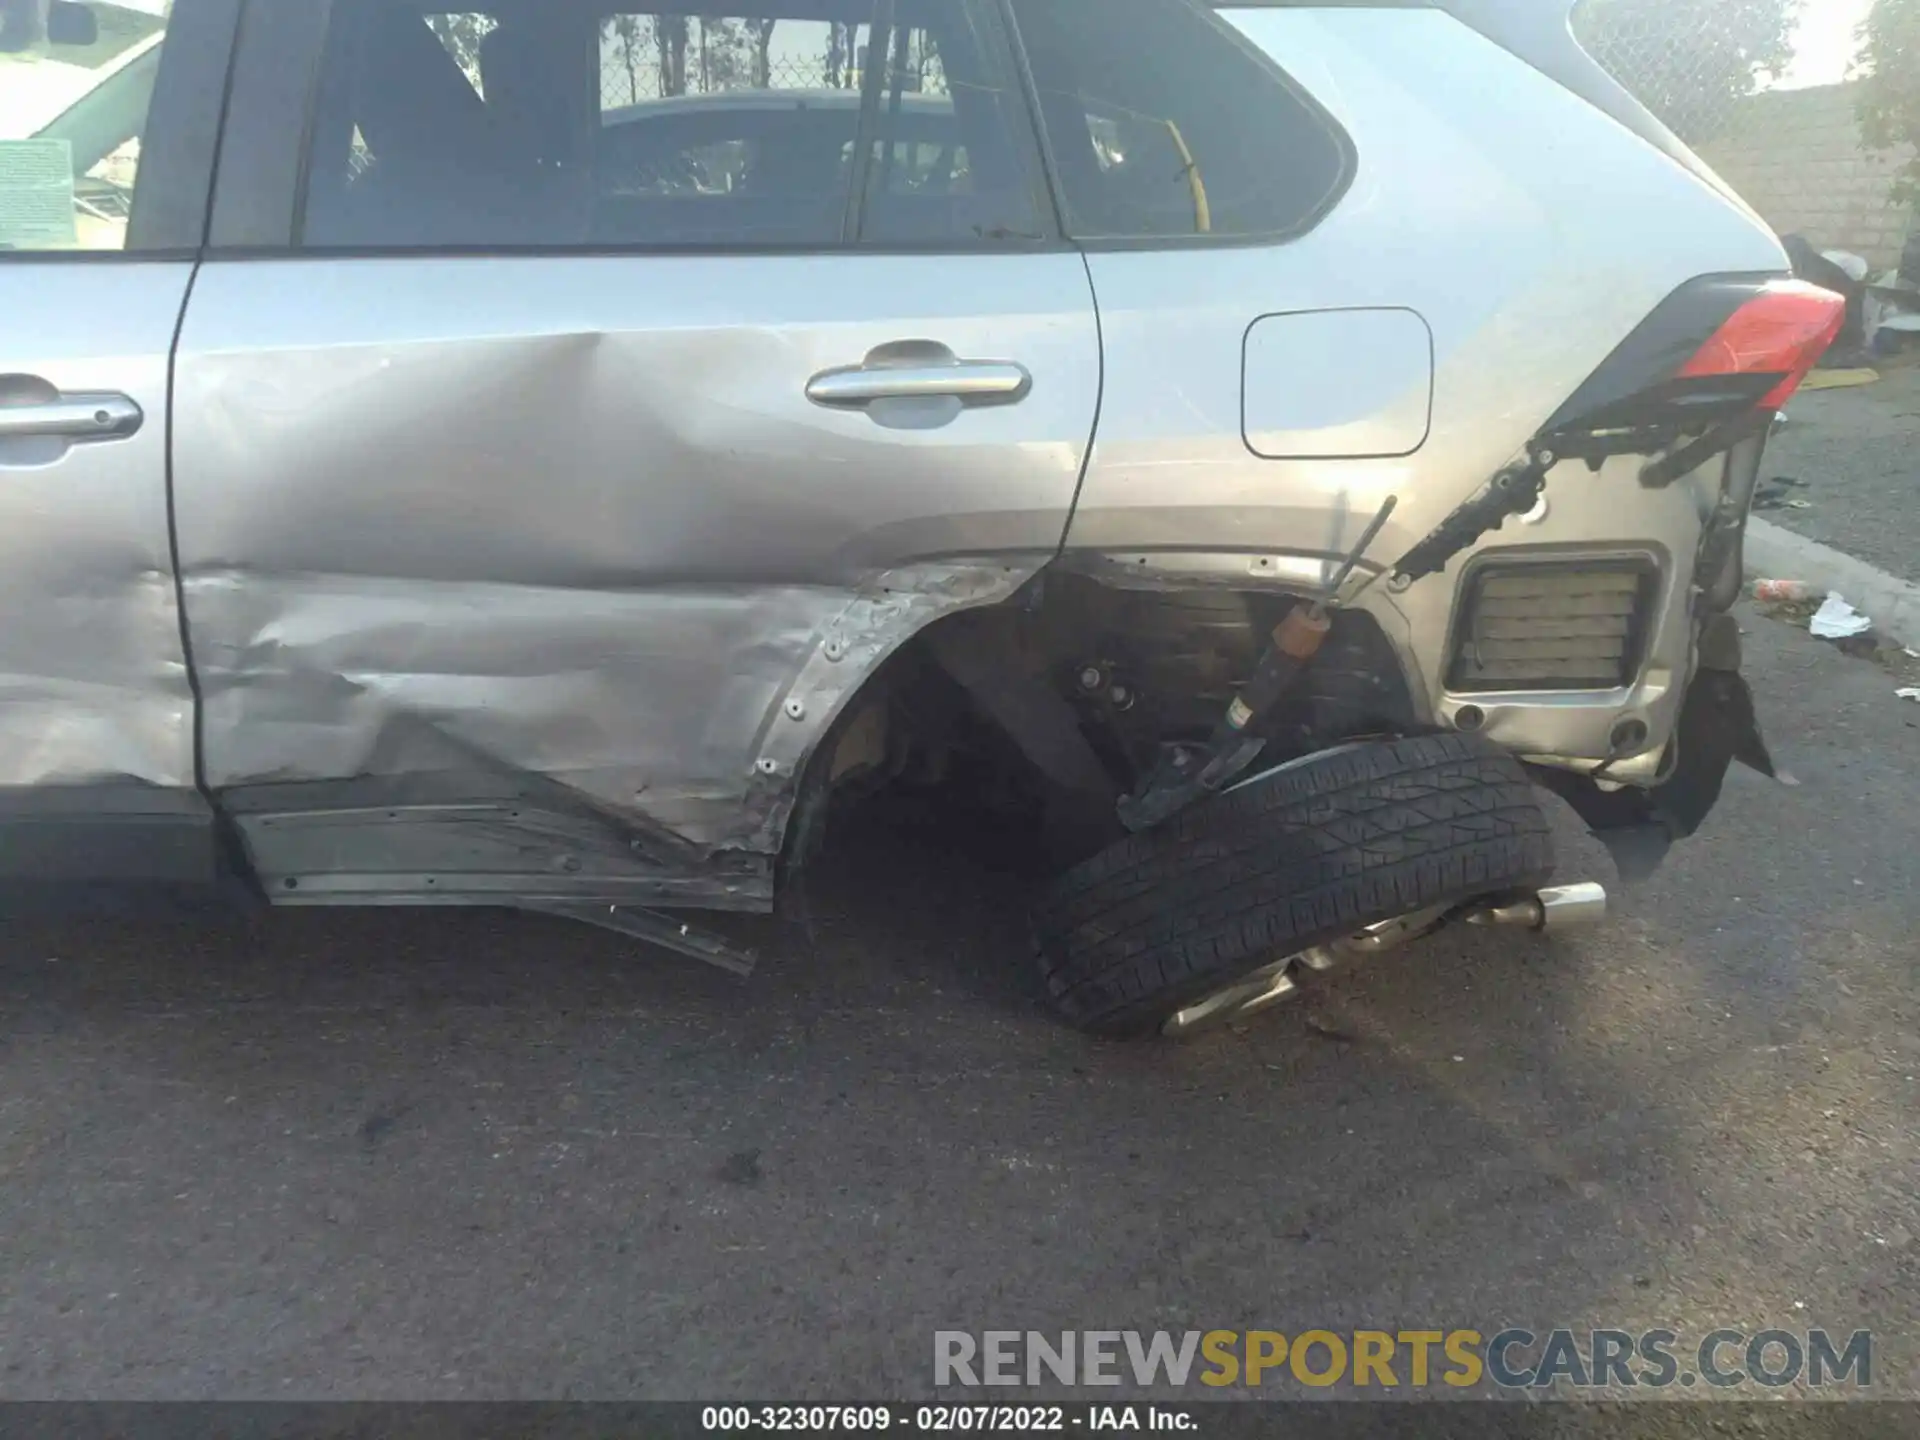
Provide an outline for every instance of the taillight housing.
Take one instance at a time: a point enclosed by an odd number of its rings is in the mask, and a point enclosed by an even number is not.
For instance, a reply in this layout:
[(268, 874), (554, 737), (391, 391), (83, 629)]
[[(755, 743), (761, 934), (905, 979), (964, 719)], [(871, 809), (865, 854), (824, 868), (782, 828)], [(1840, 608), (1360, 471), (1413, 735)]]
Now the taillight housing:
[(1757, 409), (1778, 410), (1798, 388), (1838, 336), (1845, 322), (1845, 298), (1806, 281), (1772, 282), (1737, 310), (1680, 370), (1678, 379), (1736, 376), (1764, 376), (1776, 382), (1757, 402)]
[(1802, 281), (1771, 276), (1721, 276), (1692, 281), (1664, 301), (1615, 351), (1543, 429), (1542, 442), (1559, 454), (1596, 460), (1615, 454), (1652, 454), (1777, 411), (1797, 389), (1837, 337), (1846, 322), (1844, 297)]

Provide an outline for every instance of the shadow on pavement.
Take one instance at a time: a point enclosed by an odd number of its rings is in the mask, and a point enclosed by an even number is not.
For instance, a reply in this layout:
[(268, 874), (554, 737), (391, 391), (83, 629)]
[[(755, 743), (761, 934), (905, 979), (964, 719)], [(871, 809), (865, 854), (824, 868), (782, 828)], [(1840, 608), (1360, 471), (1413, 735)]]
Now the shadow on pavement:
[[(1783, 857), (1755, 866), (1742, 838), (1768, 826), (1839, 827), (1845, 757), (1775, 728), (1807, 784), (1790, 796), (1742, 780), (1714, 828), (1610, 928), (1561, 943), (1476, 931), (1351, 967), (1270, 1020), (1183, 1046), (1099, 1044), (1062, 1029), (1044, 1014), (1027, 957), (1019, 867), (878, 811), (840, 837), (818, 880), (813, 943), (771, 920), (727, 921), (766, 953), (749, 983), (560, 922), (484, 912), (288, 912), (241, 920), (13, 919), (0, 942), (0, 1225), (0, 1394), (326, 1397), (909, 1398), (929, 1391), (934, 1330), (1646, 1327), (1897, 1326), (1913, 1282), (1912, 989), (1914, 902), (1847, 840), (1824, 853), (1862, 887), (1814, 881)], [(1893, 731), (1858, 737), (1889, 807), (1914, 803)], [(1853, 672), (1827, 670), (1796, 706), (1823, 725), (1855, 702)], [(1601, 851), (1570, 829), (1562, 849), (1569, 878), (1612, 878)], [(1759, 663), (1773, 679), (1809, 658), (1774, 636)], [(1854, 989), (1821, 1005), (1796, 994), (1844, 972)], [(1881, 1374), (1910, 1386), (1910, 1357), (1887, 1353)]]

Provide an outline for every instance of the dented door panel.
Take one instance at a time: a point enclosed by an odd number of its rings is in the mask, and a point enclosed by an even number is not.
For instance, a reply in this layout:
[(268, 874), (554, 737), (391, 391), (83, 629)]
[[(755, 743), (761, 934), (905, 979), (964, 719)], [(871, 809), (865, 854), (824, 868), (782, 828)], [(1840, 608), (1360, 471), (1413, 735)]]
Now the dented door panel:
[(168, 351), (193, 267), (185, 262), (85, 265), (27, 260), (4, 270), (7, 339), (0, 346), (0, 404), (16, 410), (93, 401), (81, 411), (110, 416), (98, 436), (10, 433), (0, 438), (0, 638), (0, 787), (132, 785), (190, 792), (194, 784), (193, 713), (169, 546), (166, 473)]
[[(400, 873), (445, 891), (415, 846), (390, 860), (340, 844), (342, 805), (360, 815), (348, 832), (408, 822), (460, 829), (459, 797), (486, 797), (510, 831), (515, 803), (590, 817), (603, 833), (633, 836), (637, 880), (730, 853), (776, 853), (797, 769), (849, 696), (887, 653), (940, 614), (1005, 598), (1057, 551), (1091, 437), (1099, 376), (1098, 343), (1085, 267), (1075, 254), (873, 257), (420, 258), (209, 264), (201, 275), (179, 349), (179, 532), (186, 608), (203, 690), (206, 780), (234, 809), (262, 873), (320, 888), (393, 890)], [(947, 415), (837, 408), (808, 400), (809, 381), (903, 341), (944, 346), (955, 359), (1018, 364), (1032, 377), (1024, 396)], [(471, 862), (496, 890), (578, 854), (543, 843)]]

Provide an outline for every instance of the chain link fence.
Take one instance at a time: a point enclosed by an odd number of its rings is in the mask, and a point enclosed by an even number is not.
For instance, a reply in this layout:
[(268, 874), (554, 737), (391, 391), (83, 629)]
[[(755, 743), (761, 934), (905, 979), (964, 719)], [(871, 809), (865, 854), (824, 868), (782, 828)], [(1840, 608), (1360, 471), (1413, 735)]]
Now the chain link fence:
[[(869, 58), (869, 28), (803, 20), (760, 21), (620, 15), (604, 22), (601, 39), (601, 97), (604, 110), (680, 95), (709, 95), (744, 91), (860, 91)], [(937, 54), (925, 30), (898, 31), (887, 58), (896, 62), (900, 87), (905, 93), (943, 93), (946, 87)], [(678, 22), (665, 29), (668, 18)]]
[(603, 108), (615, 108), (663, 98), (676, 93), (696, 95), (735, 92), (746, 90), (804, 91), (859, 90), (861, 74), (857, 64), (830, 64), (825, 58), (770, 57), (764, 68), (755, 67), (739, 73), (731, 68), (719, 75), (701, 73), (697, 63), (690, 65), (683, 81), (665, 80), (659, 63), (651, 56), (632, 64), (621, 47), (603, 46), (601, 93)]
[(1588, 52), (1683, 139), (1695, 146), (1711, 139), (1724, 127), (1738, 103), (1791, 61), (1792, 28), (1802, 0), (1585, 0), (1573, 13), (1574, 32)]

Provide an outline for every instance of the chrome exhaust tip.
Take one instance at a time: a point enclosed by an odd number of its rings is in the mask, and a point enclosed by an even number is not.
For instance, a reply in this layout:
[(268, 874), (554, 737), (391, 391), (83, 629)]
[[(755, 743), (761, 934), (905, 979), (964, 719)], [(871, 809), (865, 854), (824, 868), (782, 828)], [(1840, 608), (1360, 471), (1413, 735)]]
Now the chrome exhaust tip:
[[(1163, 1023), (1161, 1034), (1170, 1038), (1187, 1038), (1280, 1005), (1302, 993), (1299, 978), (1302, 972), (1324, 972), (1353, 959), (1393, 949), (1434, 932), (1448, 915), (1447, 907), (1433, 907), (1369, 926), (1352, 936), (1285, 957), (1172, 1013)], [(1484, 905), (1467, 910), (1461, 918), (1474, 925), (1553, 931), (1594, 925), (1606, 917), (1608, 896), (1600, 883), (1586, 882), (1549, 888), (1497, 905)]]
[(1569, 885), (1543, 888), (1533, 895), (1499, 905), (1484, 907), (1467, 914), (1467, 922), (1474, 925), (1524, 928), (1539, 931), (1555, 931), (1591, 926), (1605, 920), (1608, 907), (1607, 895), (1603, 886), (1593, 881)]

